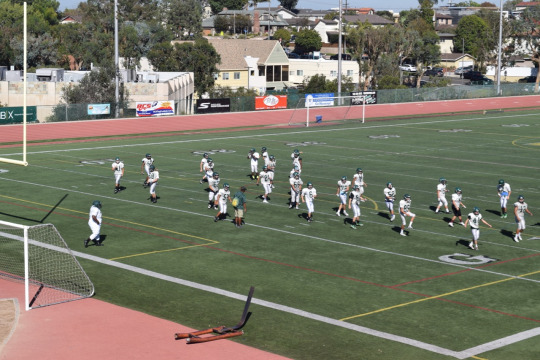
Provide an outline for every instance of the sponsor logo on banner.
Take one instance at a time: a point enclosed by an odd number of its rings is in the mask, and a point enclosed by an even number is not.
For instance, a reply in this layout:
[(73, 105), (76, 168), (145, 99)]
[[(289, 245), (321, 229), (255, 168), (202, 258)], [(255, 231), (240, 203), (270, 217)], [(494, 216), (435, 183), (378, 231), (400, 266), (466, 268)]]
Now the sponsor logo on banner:
[(350, 95), (353, 96), (358, 96), (351, 99), (351, 105), (363, 105), (363, 102), (365, 98), (366, 104), (366, 105), (373, 104), (377, 104), (377, 91), (360, 91), (358, 92), (351, 92)]
[(305, 105), (306, 107), (329, 106), (333, 106), (334, 104), (334, 94), (332, 93), (318, 93), (314, 94), (306, 94), (305, 97)]
[[(0, 110), (0, 124), (23, 123), (23, 115), (24, 107), (2, 107)], [(37, 121), (36, 114), (36, 106), (27, 106), (26, 114), (27, 118), (27, 122), (33, 122)]]
[(110, 114), (110, 104), (88, 104), (87, 110), (87, 114), (90, 115), (99, 115)]
[(196, 102), (196, 107), (195, 109), (197, 114), (210, 113), (226, 112), (230, 112), (230, 98), (224, 99), (198, 99)]
[(136, 116), (141, 117), (159, 116), (170, 115), (175, 115), (174, 108), (174, 102), (170, 101), (154, 101), (152, 102), (136, 102)]
[(270, 95), (268, 96), (259, 96), (255, 97), (255, 110), (280, 109), (287, 109), (287, 95)]

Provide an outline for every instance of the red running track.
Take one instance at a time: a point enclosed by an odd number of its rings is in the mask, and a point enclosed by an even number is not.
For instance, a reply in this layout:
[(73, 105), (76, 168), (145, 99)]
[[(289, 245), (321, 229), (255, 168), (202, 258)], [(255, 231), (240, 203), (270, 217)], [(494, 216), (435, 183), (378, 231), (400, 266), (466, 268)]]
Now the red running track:
[[(296, 111), (292, 110), (277, 110), (236, 113), (228, 113), (205, 115), (178, 116), (155, 118), (137, 118), (109, 120), (84, 121), (30, 124), (27, 128), (27, 141), (86, 138), (120, 135), (163, 133), (239, 127), (280, 126), (288, 124), (291, 119), (296, 123), (306, 123), (306, 109)], [(540, 95), (524, 96), (425, 102), (371, 105), (366, 107), (366, 120), (381, 118), (447, 113), (478, 112), (485, 110), (504, 109), (540, 108)], [(325, 108), (310, 108), (310, 121), (314, 121), (316, 115), (322, 115), (324, 121), (361, 118), (362, 106), (353, 107)], [(22, 141), (22, 125), (3, 125), (0, 134), (0, 143), (15, 142)]]

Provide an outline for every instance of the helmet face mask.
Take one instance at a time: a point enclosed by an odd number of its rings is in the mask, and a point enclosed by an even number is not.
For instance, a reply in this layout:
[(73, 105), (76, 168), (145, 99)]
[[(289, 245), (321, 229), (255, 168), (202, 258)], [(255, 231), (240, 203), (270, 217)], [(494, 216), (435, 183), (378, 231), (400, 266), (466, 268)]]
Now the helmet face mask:
[(269, 159), (273, 161), (274, 159), (275, 161), (275, 156), (274, 155), (270, 155), (269, 158)]
[(267, 148), (263, 146), (261, 150), (264, 152), (268, 149)]
[(262, 169), (263, 171), (267, 171), (268, 169), (268, 168), (265, 164)]
[(228, 183), (224, 183), (223, 188), (227, 190), (231, 187), (230, 186)]
[(479, 214), (480, 210), (478, 207), (474, 207), (473, 209), (473, 213), (477, 214), (478, 212)]
[(357, 191), (361, 189), (360, 188), (358, 185), (355, 185), (353, 188), (353, 190)]
[(151, 172), (153, 172), (155, 170), (155, 166), (154, 165), (150, 165), (149, 170)]
[(356, 171), (357, 173), (361, 173), (364, 171), (360, 168), (357, 168)]
[(440, 178), (439, 181), (441, 184), (446, 184), (447, 182), (445, 178)]
[(523, 195), (519, 195), (517, 199), (518, 199), (519, 202), (524, 202), (524, 196)]
[(314, 185), (310, 182), (307, 183), (308, 188), (310, 188), (310, 190), (313, 186)]
[(102, 205), (100, 201), (98, 200), (94, 200), (96, 201), (93, 201), (92, 205), (98, 208), (99, 209), (101, 209)]
[(213, 178), (217, 179), (218, 177), (219, 179), (219, 173), (218, 172), (214, 172), (213, 174)]
[(505, 183), (504, 179), (500, 179), (498, 183), (500, 184), (498, 185), (504, 185)]
[(120, 162), (120, 158), (118, 157), (115, 158), (116, 163), (119, 163)]
[(293, 176), (295, 179), (299, 179), (299, 175), (298, 172), (295, 172), (293, 175)]
[(342, 182), (344, 182), (348, 179), (347, 178), (346, 176), (342, 176), (341, 179)]
[(462, 192), (461, 188), (457, 187), (455, 189), (456, 194), (457, 193), (462, 193)]
[(411, 196), (408, 194), (404, 194), (404, 197), (403, 197), (407, 202), (411, 202)]
[(388, 182), (387, 184), (387, 188), (392, 189), (393, 186), (391, 182)]
[(151, 154), (149, 153), (148, 153), (144, 156), (148, 159), (152, 158), (151, 157)]

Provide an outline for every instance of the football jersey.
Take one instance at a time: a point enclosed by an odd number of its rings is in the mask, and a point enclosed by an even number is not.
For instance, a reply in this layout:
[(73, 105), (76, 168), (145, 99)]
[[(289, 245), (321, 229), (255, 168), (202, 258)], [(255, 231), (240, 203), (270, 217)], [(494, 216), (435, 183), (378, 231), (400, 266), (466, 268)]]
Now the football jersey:
[(260, 156), (258, 152), (254, 152), (250, 155), (251, 163), (251, 164), (255, 165), (259, 163), (258, 162)]
[(266, 166), (267, 164), (268, 166), (269, 159), (268, 152), (266, 151), (262, 153), (262, 156)]
[(223, 188), (218, 191), (219, 202), (226, 203), (228, 199), (230, 196), (230, 190), (226, 190)]
[(92, 205), (90, 209), (89, 216), (89, 222), (91, 222), (95, 223), (93, 220), (93, 216), (96, 216), (97, 219), (100, 224), (101, 224), (102, 220), (102, 214), (101, 210), (97, 207), (93, 205)]
[(350, 197), (355, 204), (358, 205), (360, 204), (360, 201), (361, 195), (359, 191), (353, 191), (350, 193)]
[[(390, 188), (386, 187), (383, 192), (384, 192), (385, 197), (385, 201), (390, 201), (395, 199), (396, 193), (396, 188), (394, 187)], [(387, 198), (390, 197), (390, 199)]]
[(444, 196), (446, 192), (446, 184), (439, 183), (437, 186), (437, 191), (440, 192), (439, 195), (440, 197), (444, 197)]
[(154, 182), (155, 179), (156, 184), (159, 177), (159, 172), (156, 170), (152, 171), (154, 172), (150, 172), (149, 177), (148, 175), (149, 182)]
[(339, 189), (340, 193), (343, 194), (347, 192), (347, 190), (351, 184), (351, 182), (349, 181), (342, 182), (341, 180), (337, 182)]
[(272, 161), (269, 160), (267, 164), (268, 169), (272, 171), (274, 171), (276, 166), (276, 160)]
[(404, 199), (400, 201), (399, 205), (400, 209), (403, 209), (403, 213), (405, 213), (409, 212), (411, 204), (410, 202)]
[(216, 189), (217, 191), (220, 182), (220, 178), (216, 179), (212, 177), (210, 178), (208, 178), (208, 184), (211, 189)]
[(364, 174), (362, 173), (356, 173), (353, 177), (355, 184), (356, 185), (363, 186), (364, 184)]
[(114, 170), (115, 174), (122, 174), (122, 170), (124, 167), (123, 161), (118, 163), (114, 162), (112, 165), (112, 167)]
[(300, 161), (301, 159), (300, 157), (296, 157), (294, 158), (293, 159), (293, 167), (296, 166), (298, 166), (299, 169), (301, 169), (301, 165)]
[(315, 188), (308, 189), (307, 187), (302, 189), (302, 195), (306, 201), (313, 201), (313, 200), (317, 194), (317, 193)]
[(302, 184), (303, 186), (303, 181), (299, 178), (298, 180), (293, 177), (291, 179), (290, 177), (290, 182), (291, 188), (295, 191), (299, 192)]
[(453, 193), (455, 194), (452, 194), (452, 201), (456, 203), (459, 208), (462, 199), (462, 195), (457, 193)]
[(261, 171), (259, 175), (259, 177), (261, 181), (262, 184), (269, 184), (270, 182), (270, 174), (268, 172), (262, 171)]
[(514, 203), (514, 207), (517, 208), (517, 215), (520, 217), (524, 217), (525, 214), (528, 207), (527, 203), (517, 201), (519, 202)]
[(510, 185), (507, 183), (502, 184), (504, 185), (498, 185), (498, 193), (502, 195), (502, 196), (506, 196), (510, 193), (511, 189)]
[(477, 215), (473, 212), (468, 214), (468, 217), (471, 228), (478, 229), (480, 224), (480, 220), (482, 219), (482, 215), (480, 213)]
[(213, 162), (211, 163), (207, 163), (204, 165), (204, 169), (207, 173), (208, 172), (212, 171), (214, 167), (214, 163)]
[(142, 163), (143, 162), (145, 167), (148, 167), (154, 163), (154, 159), (152, 158), (149, 159), (145, 157), (145, 158), (142, 159)]

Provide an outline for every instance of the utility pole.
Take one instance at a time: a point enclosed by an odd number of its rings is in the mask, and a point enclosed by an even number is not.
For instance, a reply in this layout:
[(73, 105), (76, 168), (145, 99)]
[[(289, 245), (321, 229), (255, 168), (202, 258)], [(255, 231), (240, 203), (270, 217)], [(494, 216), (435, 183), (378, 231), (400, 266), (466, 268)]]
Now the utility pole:
[(118, 0), (114, 0), (114, 20), (115, 32), (114, 36), (115, 48), (115, 102), (116, 100), (115, 109), (115, 118), (119, 118), (119, 61), (118, 38)]
[(502, 0), (500, 0), (500, 16), (499, 33), (498, 54), (497, 75), (497, 95), (501, 95), (501, 66), (502, 58), (501, 60), (502, 54), (502, 29), (503, 17), (502, 13), (503, 7)]
[(339, 0), (339, 16), (338, 37), (338, 71), (337, 84), (338, 98), (341, 94), (341, 90), (342, 70), (342, 0)]

